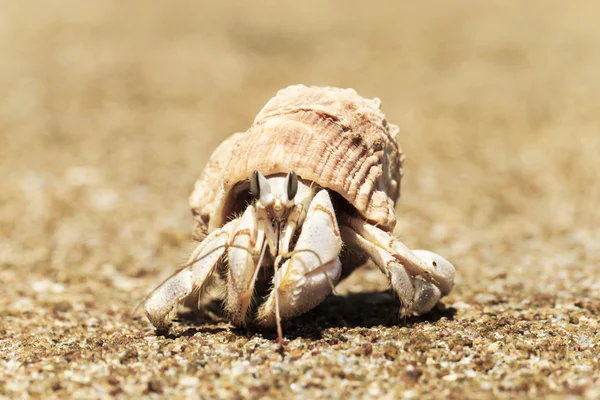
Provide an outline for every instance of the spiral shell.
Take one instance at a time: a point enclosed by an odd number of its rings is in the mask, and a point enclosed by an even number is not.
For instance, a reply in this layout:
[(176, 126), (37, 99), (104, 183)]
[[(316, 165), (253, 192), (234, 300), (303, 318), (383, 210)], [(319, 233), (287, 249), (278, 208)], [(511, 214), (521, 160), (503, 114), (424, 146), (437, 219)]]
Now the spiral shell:
[(227, 205), (239, 192), (233, 189), (240, 183), (248, 180), (254, 170), (258, 170), (265, 176), (293, 171), (302, 179), (336, 192), (349, 202), (365, 219), (387, 231), (393, 230), (396, 222), (394, 206), (399, 196), (403, 156), (396, 140), (398, 127), (388, 123), (385, 116), (380, 110), (380, 99), (363, 99), (352, 89), (295, 85), (281, 90), (261, 110), (248, 131), (237, 133), (224, 141), (213, 153), (190, 198), (190, 204), (195, 217), (195, 235), (202, 231), (211, 231), (223, 225), (227, 220)]

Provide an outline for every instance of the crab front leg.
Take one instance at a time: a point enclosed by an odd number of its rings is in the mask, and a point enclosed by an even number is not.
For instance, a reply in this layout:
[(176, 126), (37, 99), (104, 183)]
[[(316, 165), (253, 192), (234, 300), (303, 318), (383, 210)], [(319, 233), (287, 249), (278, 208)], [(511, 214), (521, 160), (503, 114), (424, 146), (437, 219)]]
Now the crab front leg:
[(276, 261), (273, 283), (274, 287), (268, 298), (259, 309), (257, 320), (261, 326), (269, 327), (277, 324), (279, 329), (279, 319), (287, 319), (307, 312), (324, 300), (332, 292), (332, 287), (339, 279), (341, 272), (341, 263), (338, 257), (342, 247), (342, 243), (338, 226), (331, 200), (326, 190), (321, 190), (313, 199), (310, 205), (297, 242), (290, 258), (279, 268)]
[(453, 265), (445, 259), (435, 253), (423, 250), (410, 250), (402, 243), (388, 233), (358, 218), (346, 217), (341, 231), (344, 242), (350, 246), (363, 250), (370, 257), (389, 278), (394, 290), (398, 295), (402, 303), (414, 314), (419, 315), (430, 311), (441, 297), (449, 293), (454, 284), (455, 270)]
[(214, 231), (201, 242), (191, 255), (186, 267), (178, 271), (166, 280), (148, 296), (144, 303), (146, 314), (151, 323), (158, 329), (164, 329), (168, 327), (172, 318), (176, 312), (178, 304), (195, 291), (202, 292), (205, 288), (219, 261), (227, 249), (231, 244), (235, 244), (240, 232), (240, 226), (244, 229), (247, 224), (247, 220), (252, 218), (254, 210), (249, 207), (242, 217), (229, 222), (220, 229)]
[(229, 314), (232, 323), (239, 326), (245, 325), (248, 309), (252, 299), (256, 279), (266, 248), (264, 230), (260, 229), (254, 206), (249, 205), (246, 210), (237, 227), (228, 251), (228, 266), (227, 295), (225, 306)]

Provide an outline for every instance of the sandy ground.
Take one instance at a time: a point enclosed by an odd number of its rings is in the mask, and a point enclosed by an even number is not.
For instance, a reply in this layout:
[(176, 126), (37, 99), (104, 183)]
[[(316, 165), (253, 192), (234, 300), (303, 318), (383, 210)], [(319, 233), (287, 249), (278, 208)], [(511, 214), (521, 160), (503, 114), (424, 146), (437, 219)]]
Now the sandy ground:
[[(134, 398), (144, 396), (178, 398), (464, 398), (570, 396), (600, 399), (600, 177), (600, 2), (434, 1), (423, 7), (412, 2), (351, 6), (346, 2), (305, 1), (292, 7), (276, 2), (246, 2), (230, 7), (198, 2), (74, 1), (2, 1), (0, 8), (0, 317), (0, 398)], [(381, 98), (390, 120), (403, 128), (399, 139), (407, 157), (397, 232), (409, 247), (433, 249), (453, 261), (459, 273), (454, 291), (428, 317), (403, 319), (378, 270), (362, 269), (339, 289), (347, 296), (331, 297), (310, 313), (285, 325), (287, 355), (280, 357), (273, 332), (235, 330), (227, 323), (189, 311), (180, 313), (169, 336), (158, 335), (142, 314), (131, 316), (131, 310), (144, 295), (182, 263), (193, 246), (187, 197), (210, 151), (230, 133), (246, 129), (259, 109), (280, 88), (295, 83), (354, 87), (361, 95)]]

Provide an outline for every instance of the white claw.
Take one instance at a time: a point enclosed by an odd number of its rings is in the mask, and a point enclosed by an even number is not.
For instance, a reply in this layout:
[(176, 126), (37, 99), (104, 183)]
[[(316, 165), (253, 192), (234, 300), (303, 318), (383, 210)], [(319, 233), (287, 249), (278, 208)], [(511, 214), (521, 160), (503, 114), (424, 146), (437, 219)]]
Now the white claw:
[(337, 283), (341, 274), (341, 263), (338, 257), (342, 244), (335, 214), (328, 192), (322, 189), (312, 200), (297, 243), (290, 257), (275, 273), (274, 281), (275, 287), (264, 304), (259, 308), (258, 323), (264, 326), (272, 326), (276, 324), (277, 304), (278, 302), (280, 318), (286, 319), (306, 312), (313, 308), (331, 293), (331, 284)]

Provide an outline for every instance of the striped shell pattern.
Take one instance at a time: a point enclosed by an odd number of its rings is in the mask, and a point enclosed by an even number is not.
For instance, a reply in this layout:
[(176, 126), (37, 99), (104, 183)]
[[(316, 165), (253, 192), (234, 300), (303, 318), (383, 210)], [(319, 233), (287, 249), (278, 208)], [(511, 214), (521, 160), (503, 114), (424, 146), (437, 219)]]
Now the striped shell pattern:
[(281, 90), (262, 109), (247, 132), (236, 133), (224, 141), (212, 154), (189, 199), (194, 216), (194, 236), (199, 239), (206, 233), (221, 227), (230, 218), (228, 205), (235, 201), (241, 190), (256, 169), (266, 176), (294, 171), (301, 179), (340, 194), (366, 220), (386, 231), (392, 231), (396, 222), (394, 207), (399, 196), (403, 156), (396, 139), (399, 128), (387, 122), (385, 115), (381, 112), (379, 99), (366, 99), (361, 97), (352, 89), (295, 85)]

